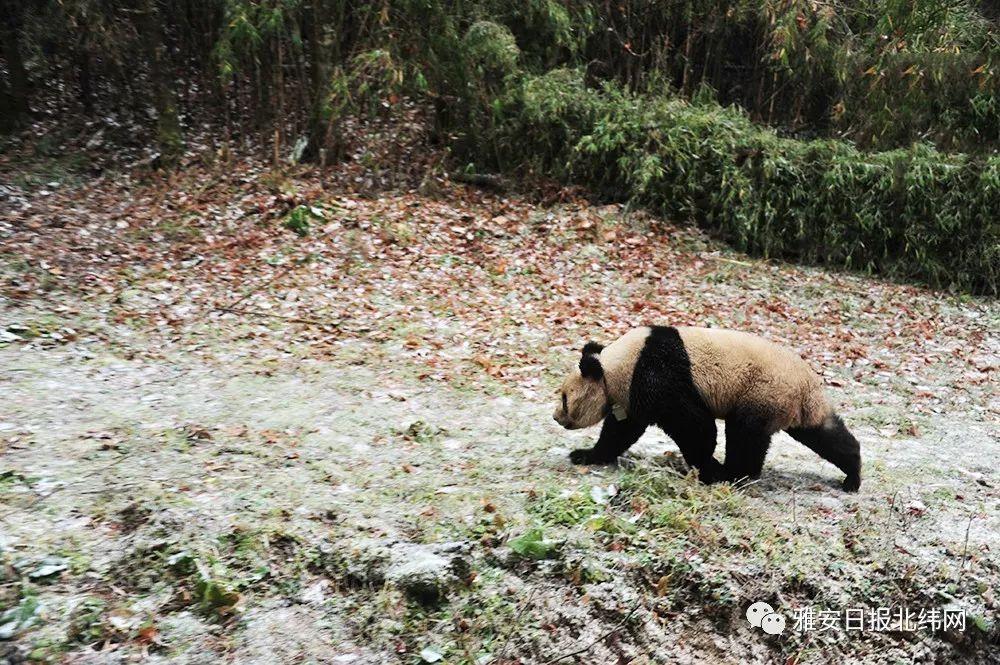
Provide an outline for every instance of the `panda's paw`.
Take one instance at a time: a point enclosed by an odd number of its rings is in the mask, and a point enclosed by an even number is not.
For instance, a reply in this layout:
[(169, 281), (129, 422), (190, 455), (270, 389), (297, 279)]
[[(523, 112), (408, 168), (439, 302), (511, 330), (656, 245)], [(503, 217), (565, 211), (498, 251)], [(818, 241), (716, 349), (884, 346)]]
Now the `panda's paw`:
[(842, 487), (845, 492), (853, 493), (858, 491), (861, 483), (860, 474), (852, 474), (847, 476), (843, 482)]
[(606, 456), (601, 455), (592, 448), (586, 449), (576, 449), (570, 452), (569, 458), (572, 464), (577, 465), (608, 464), (614, 463), (615, 459), (607, 459)]
[(732, 481), (736, 479), (723, 465), (713, 458), (711, 458), (706, 462), (701, 463), (698, 467), (698, 476), (701, 481), (706, 484), (713, 484), (719, 482)]

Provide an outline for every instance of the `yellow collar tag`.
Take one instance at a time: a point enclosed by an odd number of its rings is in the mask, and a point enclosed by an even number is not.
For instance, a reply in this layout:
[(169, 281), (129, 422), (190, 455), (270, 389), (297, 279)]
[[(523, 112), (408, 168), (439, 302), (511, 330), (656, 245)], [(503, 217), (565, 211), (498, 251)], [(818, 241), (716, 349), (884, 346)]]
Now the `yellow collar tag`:
[(612, 406), (612, 412), (615, 417), (619, 421), (624, 421), (627, 417), (627, 413), (624, 407), (619, 404), (615, 403)]

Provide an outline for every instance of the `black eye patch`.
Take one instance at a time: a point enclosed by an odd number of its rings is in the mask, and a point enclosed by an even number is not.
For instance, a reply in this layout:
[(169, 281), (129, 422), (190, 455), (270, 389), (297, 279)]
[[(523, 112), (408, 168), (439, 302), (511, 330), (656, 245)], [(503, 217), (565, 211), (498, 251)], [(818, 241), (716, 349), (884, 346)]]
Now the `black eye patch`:
[(567, 398), (567, 396), (565, 392), (562, 395), (562, 401), (563, 411), (568, 413)]

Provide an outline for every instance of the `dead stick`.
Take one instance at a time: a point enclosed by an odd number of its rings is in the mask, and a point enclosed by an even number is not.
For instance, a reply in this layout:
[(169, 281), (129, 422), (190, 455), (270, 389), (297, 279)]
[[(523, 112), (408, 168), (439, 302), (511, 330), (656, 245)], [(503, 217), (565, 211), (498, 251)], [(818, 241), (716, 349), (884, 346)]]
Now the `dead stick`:
[(965, 534), (962, 558), (962, 561), (960, 565), (958, 579), (961, 579), (961, 574), (964, 569), (967, 562), (967, 555), (971, 525), (975, 515), (971, 513)]
[(491, 662), (502, 663), (504, 657), (514, 632), (518, 626), (521, 616), (530, 604), (537, 587), (533, 587), (524, 603), (516, 614), (508, 632), (500, 654)]
[(250, 289), (235, 301), (223, 307), (217, 307), (216, 309), (224, 311), (228, 308), (232, 308), (239, 304), (260, 290), (270, 285), (278, 279), (286, 274), (296, 267), (302, 265), (303, 261), (296, 261), (276, 273), (264, 283)]
[(721, 257), (711, 257), (718, 261), (730, 263), (739, 265), (747, 267), (754, 267), (754, 264), (744, 261), (732, 259)]
[(218, 311), (255, 316), (275, 318), (291, 322), (317, 325), (338, 327), (339, 323), (331, 321), (321, 321), (321, 320), (287, 316), (279, 314), (253, 310), (229, 307), (216, 307), (215, 309)]
[(792, 490), (792, 497), (791, 501), (792, 509), (793, 525), (797, 527), (797, 514), (796, 497), (796, 493), (794, 487)]
[[(885, 543), (887, 547), (889, 542), (888, 537), (890, 533), (889, 528), (889, 523), (892, 518), (895, 504), (896, 497), (899, 491), (896, 491), (891, 497), (887, 514), (884, 527), (884, 530), (887, 536)], [(893, 543), (895, 539), (893, 535)]]
[(549, 665), (587, 652), (597, 644), (606, 639), (623, 627), (624, 625), (638, 609), (641, 603), (641, 599), (636, 603), (625, 617), (617, 624), (608, 631), (594, 640), (588, 645), (579, 649), (559, 656), (553, 659), (546, 661), (544, 665)]

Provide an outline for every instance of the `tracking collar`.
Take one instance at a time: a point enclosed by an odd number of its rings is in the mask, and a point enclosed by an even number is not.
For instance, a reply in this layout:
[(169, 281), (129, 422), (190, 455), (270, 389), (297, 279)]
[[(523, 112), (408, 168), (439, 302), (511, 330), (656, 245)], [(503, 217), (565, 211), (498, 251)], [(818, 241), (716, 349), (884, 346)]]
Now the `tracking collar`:
[(626, 420), (627, 416), (627, 411), (624, 407), (611, 399), (610, 392), (607, 382), (606, 374), (602, 374), (602, 384), (606, 400), (605, 413), (609, 413), (613, 414), (616, 420), (621, 421)]

